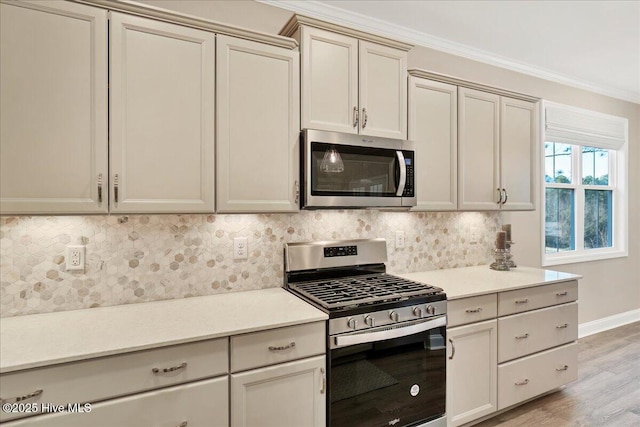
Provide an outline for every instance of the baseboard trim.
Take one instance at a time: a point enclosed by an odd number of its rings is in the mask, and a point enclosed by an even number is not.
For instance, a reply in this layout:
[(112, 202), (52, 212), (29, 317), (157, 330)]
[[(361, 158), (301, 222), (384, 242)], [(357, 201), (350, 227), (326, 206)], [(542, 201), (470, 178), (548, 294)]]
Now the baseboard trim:
[(640, 321), (640, 308), (622, 313), (580, 324), (578, 330), (579, 334), (579, 338), (581, 338), (618, 327)]

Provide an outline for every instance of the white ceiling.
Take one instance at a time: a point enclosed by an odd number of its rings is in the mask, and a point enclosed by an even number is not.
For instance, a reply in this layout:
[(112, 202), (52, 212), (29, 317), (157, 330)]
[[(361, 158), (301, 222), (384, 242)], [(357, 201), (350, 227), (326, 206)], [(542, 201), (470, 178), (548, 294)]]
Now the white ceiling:
[(363, 0), (319, 1), (267, 0), (263, 2), (312, 16), (322, 18), (444, 51), (633, 102), (640, 103), (640, 0), (614, 1), (483, 1), (415, 1), (403, 0), (369, 1)]

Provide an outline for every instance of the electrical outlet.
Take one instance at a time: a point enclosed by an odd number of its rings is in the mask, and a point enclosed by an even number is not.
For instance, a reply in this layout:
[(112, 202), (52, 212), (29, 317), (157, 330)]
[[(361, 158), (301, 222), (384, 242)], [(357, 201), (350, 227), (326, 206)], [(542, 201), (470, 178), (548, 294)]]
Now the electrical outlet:
[(405, 247), (405, 232), (403, 231), (396, 231), (395, 234), (395, 245), (396, 249)]
[(244, 259), (248, 259), (248, 237), (234, 237), (233, 254), (233, 259), (236, 260)]
[(67, 245), (66, 248), (66, 271), (81, 271), (85, 269), (85, 246), (77, 245)]

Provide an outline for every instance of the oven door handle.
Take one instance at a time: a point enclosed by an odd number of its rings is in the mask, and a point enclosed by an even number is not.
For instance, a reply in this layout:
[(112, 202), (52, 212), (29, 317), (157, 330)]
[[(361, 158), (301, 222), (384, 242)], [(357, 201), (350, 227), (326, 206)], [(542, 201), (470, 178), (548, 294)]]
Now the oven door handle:
[(404, 155), (401, 150), (396, 151), (399, 170), (399, 178), (398, 187), (396, 195), (400, 197), (402, 196), (406, 185), (406, 181), (407, 173), (405, 160)]
[(446, 316), (441, 316), (435, 319), (422, 322), (408, 326), (381, 330), (373, 332), (359, 333), (338, 336), (334, 338), (331, 348), (338, 348), (356, 344), (369, 343), (398, 338), (415, 334), (439, 327), (446, 326)]

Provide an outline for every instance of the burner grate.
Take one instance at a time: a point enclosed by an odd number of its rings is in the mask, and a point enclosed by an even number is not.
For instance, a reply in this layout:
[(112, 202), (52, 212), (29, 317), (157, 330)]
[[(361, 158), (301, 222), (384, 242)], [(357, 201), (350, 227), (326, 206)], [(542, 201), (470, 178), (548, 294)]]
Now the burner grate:
[(385, 274), (374, 274), (368, 275), (352, 276), (329, 280), (320, 280), (296, 283), (294, 287), (296, 291), (325, 307), (332, 309), (377, 302), (402, 299), (413, 296), (437, 293), (439, 289), (420, 283)]

